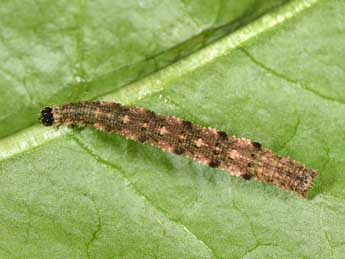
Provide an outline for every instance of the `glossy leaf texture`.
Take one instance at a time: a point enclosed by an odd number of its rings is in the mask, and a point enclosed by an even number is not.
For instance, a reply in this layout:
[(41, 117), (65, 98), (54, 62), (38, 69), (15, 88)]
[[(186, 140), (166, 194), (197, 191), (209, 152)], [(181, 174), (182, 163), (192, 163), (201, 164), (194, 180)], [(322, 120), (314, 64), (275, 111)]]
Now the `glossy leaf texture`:
[[(162, 1), (150, 0), (108, 1), (65, 1), (29, 0), (25, 1), (1, 1), (0, 6), (0, 108), (0, 258), (343, 258), (345, 253), (345, 54), (342, 50), (345, 40), (345, 2), (333, 0), (266, 1), (255, 0), (237, 1)], [(47, 105), (87, 99), (102, 99), (145, 107), (162, 114), (179, 116), (201, 125), (221, 129), (231, 134), (252, 139), (282, 155), (289, 156), (319, 171), (315, 186), (306, 200), (268, 185), (233, 177), (222, 171), (206, 167), (183, 157), (167, 153), (155, 148), (91, 129), (77, 130), (44, 128), (36, 122), (39, 109)]]

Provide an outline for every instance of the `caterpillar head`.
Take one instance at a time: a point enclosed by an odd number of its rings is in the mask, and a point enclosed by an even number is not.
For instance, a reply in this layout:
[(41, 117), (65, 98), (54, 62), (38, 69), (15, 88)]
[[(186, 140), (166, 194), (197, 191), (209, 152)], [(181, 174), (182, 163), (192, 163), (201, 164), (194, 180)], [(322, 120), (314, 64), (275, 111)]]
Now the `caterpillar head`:
[(52, 112), (52, 108), (48, 107), (47, 107), (43, 109), (42, 109), (40, 114), (40, 118), (39, 119), (41, 123), (45, 126), (51, 126), (53, 124), (54, 120)]

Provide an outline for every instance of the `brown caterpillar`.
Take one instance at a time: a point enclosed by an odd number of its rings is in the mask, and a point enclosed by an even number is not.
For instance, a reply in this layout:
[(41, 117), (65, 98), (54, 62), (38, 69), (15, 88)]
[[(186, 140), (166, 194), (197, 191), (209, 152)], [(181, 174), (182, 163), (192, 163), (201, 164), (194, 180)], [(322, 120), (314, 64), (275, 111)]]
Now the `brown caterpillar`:
[(148, 109), (126, 106), (117, 103), (105, 102), (87, 102), (69, 103), (59, 106), (55, 105), (45, 108), (41, 111), (40, 120), (43, 125), (48, 126), (54, 125), (59, 126), (63, 124), (70, 126), (76, 125), (82, 127), (90, 126), (103, 131), (120, 134), (131, 140), (149, 144), (179, 155), (184, 155), (208, 166), (222, 169), (235, 176), (240, 176), (246, 180), (254, 179), (260, 182), (268, 182), (279, 188), (294, 192), (302, 197), (306, 196), (316, 174), (315, 170), (306, 168), (303, 164), (289, 158), (273, 154), (271, 150), (262, 147), (259, 143), (243, 138), (237, 138), (219, 130), (199, 126), (185, 120), (171, 116), (158, 115)]

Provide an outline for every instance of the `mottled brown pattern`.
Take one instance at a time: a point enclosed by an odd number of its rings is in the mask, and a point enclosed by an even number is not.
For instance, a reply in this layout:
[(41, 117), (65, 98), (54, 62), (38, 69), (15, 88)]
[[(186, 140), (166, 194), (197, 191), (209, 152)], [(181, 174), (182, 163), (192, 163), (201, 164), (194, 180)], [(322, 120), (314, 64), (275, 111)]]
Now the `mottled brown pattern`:
[(294, 192), (301, 196), (305, 197), (316, 174), (315, 170), (305, 168), (303, 164), (289, 158), (273, 154), (271, 150), (262, 148), (261, 144), (246, 139), (229, 136), (223, 131), (199, 126), (173, 116), (163, 116), (142, 108), (131, 107), (109, 102), (82, 102), (65, 104), (61, 106), (52, 105), (53, 124), (58, 126), (63, 124), (67, 125), (90, 126), (100, 130), (119, 134), (136, 141), (147, 143), (173, 153), (186, 156), (211, 167), (220, 168), (235, 176), (240, 176), (246, 180), (254, 179), (260, 182), (268, 182), (280, 188)]

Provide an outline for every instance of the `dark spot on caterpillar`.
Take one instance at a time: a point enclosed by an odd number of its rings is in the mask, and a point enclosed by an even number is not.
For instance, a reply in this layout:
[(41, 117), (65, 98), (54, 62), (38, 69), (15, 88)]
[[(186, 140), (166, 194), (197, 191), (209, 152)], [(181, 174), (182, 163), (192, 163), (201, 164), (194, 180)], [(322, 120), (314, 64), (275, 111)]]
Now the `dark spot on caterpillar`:
[(185, 128), (189, 130), (193, 129), (193, 124), (189, 121), (183, 120), (182, 123)]
[(261, 150), (262, 145), (260, 143), (256, 142), (252, 142), (253, 146), (259, 150)]
[(153, 111), (149, 110), (145, 110), (144, 113), (145, 116), (150, 117), (156, 117), (156, 115)]
[(247, 165), (249, 167), (251, 167), (255, 164), (253, 162), (249, 162)]
[(138, 141), (143, 143), (147, 141), (147, 137), (142, 135), (138, 138)]
[(221, 152), (217, 150), (213, 150), (213, 154), (215, 155), (219, 155), (220, 153)]
[(250, 180), (253, 176), (252, 174), (246, 173), (244, 174), (242, 174), (241, 177), (246, 180)]
[(172, 151), (176, 154), (180, 155), (184, 153), (185, 151), (185, 149), (180, 147), (178, 147), (176, 148)]
[(228, 136), (226, 132), (222, 131), (218, 131), (217, 133), (220, 139), (225, 140), (229, 137)]
[(210, 167), (218, 167), (220, 165), (220, 161), (218, 160), (213, 159), (212, 161), (211, 159), (211, 162), (209, 164)]
[(39, 119), (41, 123), (45, 126), (51, 126), (53, 124), (54, 120), (52, 112), (52, 108), (48, 107), (47, 107), (41, 110), (40, 118)]
[(304, 176), (297, 175), (294, 177), (298, 180), (300, 180), (304, 179)]

